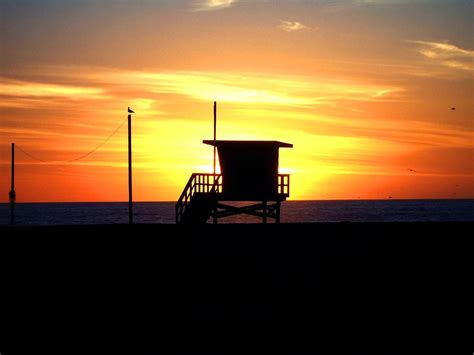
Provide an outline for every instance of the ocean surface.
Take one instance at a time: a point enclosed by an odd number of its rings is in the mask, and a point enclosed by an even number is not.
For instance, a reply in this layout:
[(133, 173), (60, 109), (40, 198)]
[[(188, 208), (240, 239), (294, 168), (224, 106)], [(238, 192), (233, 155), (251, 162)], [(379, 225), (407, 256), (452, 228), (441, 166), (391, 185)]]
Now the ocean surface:
[[(346, 222), (407, 222), (430, 221), (474, 221), (474, 199), (466, 200), (351, 200), (329, 201), (287, 201), (282, 204), (281, 213), (281, 223)], [(116, 202), (118, 203), (16, 203), (15, 208), (15, 225), (56, 225), (89, 224), (119, 224), (128, 223), (128, 203)], [(134, 223), (158, 223), (171, 224), (175, 223), (175, 202), (136, 202), (134, 206)], [(241, 215), (220, 219), (218, 223), (261, 223), (261, 219), (250, 216)], [(0, 225), (8, 225), (10, 221), (10, 206), (4, 202), (0, 207)]]

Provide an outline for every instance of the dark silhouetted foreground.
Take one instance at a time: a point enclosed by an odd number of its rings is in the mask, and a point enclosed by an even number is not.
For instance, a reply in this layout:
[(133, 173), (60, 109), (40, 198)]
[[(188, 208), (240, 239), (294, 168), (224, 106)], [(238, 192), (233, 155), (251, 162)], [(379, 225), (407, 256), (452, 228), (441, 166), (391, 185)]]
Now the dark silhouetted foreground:
[(109, 352), (117, 347), (135, 354), (148, 353), (286, 353), (297, 354), (320, 353), (395, 353), (425, 353), (433, 349), (455, 349), (469, 345), (470, 300), (472, 281), (472, 223), (399, 223), (371, 224), (340, 223), (336, 224), (226, 225), (189, 227), (172, 225), (138, 225), (0, 228), (0, 251), (2, 289), (1, 318), (3, 351), (8, 354), (33, 344), (40, 351), (71, 353)]

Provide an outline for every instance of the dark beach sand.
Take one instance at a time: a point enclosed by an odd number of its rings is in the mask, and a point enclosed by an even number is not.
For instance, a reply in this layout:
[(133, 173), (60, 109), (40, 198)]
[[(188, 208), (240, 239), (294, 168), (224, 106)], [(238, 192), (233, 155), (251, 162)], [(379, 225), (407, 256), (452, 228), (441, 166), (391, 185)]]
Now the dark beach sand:
[(26, 346), (42, 352), (83, 353), (100, 352), (109, 353), (118, 348), (129, 353), (274, 353), (308, 354), (312, 353), (387, 354), (423, 353), (461, 348), (471, 350), (472, 310), (470, 300), (472, 283), (473, 223), (336, 223), (330, 224), (229, 225), (190, 227), (171, 225), (118, 225), (0, 228), (2, 353), (10, 354), (19, 353)]

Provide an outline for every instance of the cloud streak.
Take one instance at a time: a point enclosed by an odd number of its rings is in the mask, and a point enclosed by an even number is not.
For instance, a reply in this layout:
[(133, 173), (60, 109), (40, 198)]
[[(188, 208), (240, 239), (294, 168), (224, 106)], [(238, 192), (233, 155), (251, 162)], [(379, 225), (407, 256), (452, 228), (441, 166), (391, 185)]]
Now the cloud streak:
[[(71, 84), (67, 86), (50, 83), (38, 83), (23, 81), (8, 82), (0, 85), (4, 106), (17, 107), (31, 105), (31, 100), (40, 100), (53, 103), (50, 98), (61, 99), (60, 103), (72, 100), (78, 101), (107, 98), (111, 100), (127, 97), (127, 101), (136, 98), (135, 106), (145, 110), (151, 110), (157, 100), (164, 94), (180, 95), (200, 101), (217, 101), (250, 105), (307, 106), (327, 104), (331, 105), (339, 101), (390, 101), (397, 100), (403, 88), (397, 86), (345, 80), (337, 80), (319, 77), (280, 75), (270, 75), (248, 72), (171, 71), (163, 72), (121, 71), (103, 69), (83, 70), (79, 68), (71, 75), (71, 70), (59, 67), (54, 70), (58, 81), (67, 81)], [(88, 82), (95, 87), (82, 87), (83, 77), (87, 77)]]
[(408, 40), (407, 42), (418, 45), (418, 52), (425, 57), (430, 59), (440, 65), (455, 69), (470, 71), (474, 71), (474, 51), (461, 48), (452, 44), (441, 42), (434, 42), (414, 40)]
[(100, 88), (85, 87), (58, 85), (54, 84), (36, 83), (20, 81), (5, 81), (0, 83), (0, 90), (1, 94), (6, 96), (27, 97), (55, 97), (68, 98), (73, 100), (76, 99), (82, 99), (86, 98), (91, 99), (101, 99), (106, 97), (104, 94), (104, 90)]
[(403, 91), (401, 87), (337, 80), (331, 80), (318, 78), (266, 75), (250, 73), (202, 72), (169, 72), (161, 73), (129, 72), (121, 74), (127, 77), (122, 79), (127, 82), (133, 82), (154, 93), (177, 94), (187, 96), (197, 100), (208, 101), (218, 100), (219, 101), (243, 104), (305, 106), (331, 104), (340, 100), (371, 101), (393, 100), (399, 92)]
[(194, 8), (194, 11), (213, 11), (222, 9), (227, 8), (231, 6), (237, 2), (237, 0), (201, 0), (196, 3), (196, 4)]
[(377, 5), (400, 5), (407, 4), (420, 3), (424, 3), (428, 1), (429, 0), (355, 0), (352, 2), (356, 4)]
[(308, 28), (308, 27), (300, 22), (296, 21), (286, 21), (282, 20), (279, 25), (278, 27), (284, 31), (287, 32), (291, 32), (300, 31)]

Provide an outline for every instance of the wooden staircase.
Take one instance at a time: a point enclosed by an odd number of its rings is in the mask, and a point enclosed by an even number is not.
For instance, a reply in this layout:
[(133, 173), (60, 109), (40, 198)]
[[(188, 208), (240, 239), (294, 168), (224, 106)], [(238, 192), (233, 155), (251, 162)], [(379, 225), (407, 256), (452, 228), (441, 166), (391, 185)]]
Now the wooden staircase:
[(176, 224), (205, 224), (211, 215), (216, 206), (219, 195), (222, 191), (222, 174), (215, 174), (193, 173), (187, 183), (176, 205)]
[[(193, 173), (189, 179), (176, 205), (176, 224), (205, 224), (210, 217), (220, 218), (242, 213), (264, 218), (264, 224), (267, 216), (275, 218), (279, 224), (279, 214), (280, 202), (285, 200), (289, 196), (290, 178), (289, 174), (278, 174), (277, 179), (277, 193), (271, 200), (263, 200), (261, 203), (248, 206), (238, 207), (223, 204), (219, 201), (238, 201), (223, 192), (222, 174), (215, 174)], [(267, 201), (276, 201), (276, 205), (267, 205)]]

